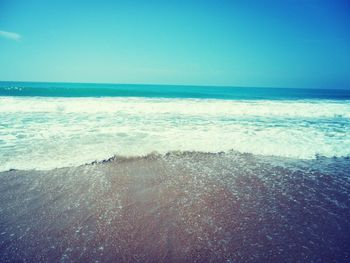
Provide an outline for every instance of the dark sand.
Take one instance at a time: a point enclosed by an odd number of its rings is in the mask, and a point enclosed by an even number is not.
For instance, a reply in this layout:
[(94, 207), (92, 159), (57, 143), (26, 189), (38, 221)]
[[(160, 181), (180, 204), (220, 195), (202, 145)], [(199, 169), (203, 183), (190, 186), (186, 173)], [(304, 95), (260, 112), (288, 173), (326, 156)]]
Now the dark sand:
[(71, 168), (64, 168), (47, 171), (10, 171), (0, 173), (0, 262), (350, 262), (350, 160), (346, 158), (338, 159), (321, 158), (313, 161), (296, 161), (261, 157), (245, 154), (171, 153), (164, 156), (157, 155), (135, 158), (115, 158), (108, 161)]

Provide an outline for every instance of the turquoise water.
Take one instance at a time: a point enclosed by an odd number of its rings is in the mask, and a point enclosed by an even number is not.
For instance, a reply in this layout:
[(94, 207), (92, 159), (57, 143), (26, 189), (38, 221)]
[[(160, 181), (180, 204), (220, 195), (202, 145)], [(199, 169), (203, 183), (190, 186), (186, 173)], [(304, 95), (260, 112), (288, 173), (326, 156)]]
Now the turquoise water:
[(155, 151), (161, 153), (176, 151), (227, 152), (231, 150), (269, 156), (279, 156), (300, 159), (312, 159), (316, 156), (341, 157), (350, 156), (350, 107), (349, 90), (325, 90), (281, 89), (202, 87), (89, 84), (0, 82), (0, 171), (11, 169), (47, 169), (66, 166), (74, 166), (93, 161), (105, 159), (115, 154), (126, 156), (145, 155)]
[(305, 99), (330, 99), (343, 100), (350, 99), (350, 90), (324, 89), (319, 90), (315, 89), (270, 88), (222, 87), (194, 86), (145, 85), (109, 84), (77, 83), (51, 83), (19, 82), (0, 82), (0, 96), (33, 96), (56, 97), (131, 97), (176, 98), (201, 98), (224, 99), (252, 100)]

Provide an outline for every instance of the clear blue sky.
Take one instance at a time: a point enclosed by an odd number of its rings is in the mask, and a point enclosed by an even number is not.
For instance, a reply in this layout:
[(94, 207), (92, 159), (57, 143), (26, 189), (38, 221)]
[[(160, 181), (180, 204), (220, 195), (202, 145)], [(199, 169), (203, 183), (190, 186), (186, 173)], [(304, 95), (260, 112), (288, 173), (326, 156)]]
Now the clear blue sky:
[(291, 0), (189, 1), (88, 1), (0, 0), (0, 80), (90, 82), (189, 84), (208, 85), (257, 86), (332, 88), (350, 88), (350, 1), (330, 0)]

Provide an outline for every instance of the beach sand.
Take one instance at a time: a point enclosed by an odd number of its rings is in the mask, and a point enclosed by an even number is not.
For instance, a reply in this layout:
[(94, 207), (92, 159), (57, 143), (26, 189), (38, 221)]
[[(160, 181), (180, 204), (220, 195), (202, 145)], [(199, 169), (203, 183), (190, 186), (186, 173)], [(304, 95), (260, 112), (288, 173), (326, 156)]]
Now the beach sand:
[(144, 157), (115, 157), (105, 161), (75, 167), (55, 169), (48, 171), (23, 171), (13, 170), (0, 173), (0, 262), (350, 262), (350, 160), (346, 158), (291, 161), (237, 153), (225, 153), (173, 152), (165, 155), (150, 154)]

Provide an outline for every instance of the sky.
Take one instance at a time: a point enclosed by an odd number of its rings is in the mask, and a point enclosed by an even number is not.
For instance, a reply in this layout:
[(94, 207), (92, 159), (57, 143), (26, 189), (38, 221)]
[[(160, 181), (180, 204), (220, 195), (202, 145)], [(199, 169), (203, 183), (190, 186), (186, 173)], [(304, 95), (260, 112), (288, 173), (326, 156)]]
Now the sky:
[(0, 80), (26, 81), (81, 82), (166, 84), (272, 87), (333, 88), (350, 88), (350, 0), (266, 0), (196, 1), (192, 0), (162, 1), (100, 1), (78, 0), (74, 1), (0, 0)]

